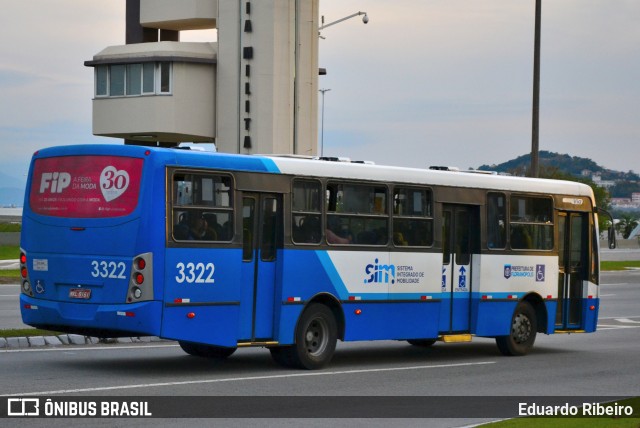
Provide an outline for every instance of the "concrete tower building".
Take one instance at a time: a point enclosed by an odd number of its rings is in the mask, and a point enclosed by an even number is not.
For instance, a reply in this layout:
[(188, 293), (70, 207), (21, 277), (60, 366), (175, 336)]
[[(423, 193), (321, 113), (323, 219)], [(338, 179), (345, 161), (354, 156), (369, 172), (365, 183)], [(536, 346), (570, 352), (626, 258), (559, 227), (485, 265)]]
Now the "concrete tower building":
[[(123, 138), (129, 143), (171, 146), (181, 142), (214, 142), (218, 151), (232, 153), (270, 153), (315, 155), (317, 151), (318, 42), (319, 0), (127, 0), (127, 32), (125, 45), (107, 47), (84, 64), (95, 68), (95, 96), (93, 102), (93, 131), (95, 135)], [(180, 30), (217, 29), (217, 41), (209, 43), (187, 43), (179, 41)]]

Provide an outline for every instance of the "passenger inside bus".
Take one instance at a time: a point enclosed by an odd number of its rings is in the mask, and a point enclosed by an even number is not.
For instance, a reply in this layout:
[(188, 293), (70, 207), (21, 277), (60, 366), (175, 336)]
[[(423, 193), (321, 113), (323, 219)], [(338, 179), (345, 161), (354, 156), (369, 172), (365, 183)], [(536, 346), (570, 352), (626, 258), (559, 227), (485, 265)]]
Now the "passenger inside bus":
[(319, 243), (321, 238), (321, 221), (319, 215), (306, 215), (297, 217), (297, 226), (294, 221), (293, 228), (293, 237), (295, 242), (300, 243)]
[(334, 232), (330, 229), (326, 229), (326, 232), (327, 242), (331, 244), (350, 244), (352, 240), (351, 236), (349, 234), (349, 236), (345, 238), (341, 237)]
[(328, 244), (351, 244), (353, 240), (352, 235), (347, 222), (341, 223), (339, 218), (335, 216), (327, 216), (327, 227), (325, 231)]
[(200, 215), (193, 215), (190, 219), (190, 232), (189, 239), (196, 240), (200, 240), (213, 241), (217, 240), (217, 234), (215, 230), (209, 226), (207, 221), (204, 216)]

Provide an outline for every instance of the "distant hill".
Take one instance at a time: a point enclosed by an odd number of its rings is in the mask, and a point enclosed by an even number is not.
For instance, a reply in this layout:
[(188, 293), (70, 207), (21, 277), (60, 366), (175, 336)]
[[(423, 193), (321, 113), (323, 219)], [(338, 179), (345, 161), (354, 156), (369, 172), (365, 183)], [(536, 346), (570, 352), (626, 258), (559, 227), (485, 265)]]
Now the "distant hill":
[[(539, 165), (549, 167), (555, 167), (568, 174), (579, 176), (583, 170), (587, 170), (600, 173), (606, 171), (591, 159), (544, 151), (540, 151), (539, 156)], [(497, 165), (483, 165), (478, 168), (481, 170), (491, 170), (501, 172), (523, 172), (529, 169), (531, 162), (531, 155), (527, 154)]]
[[(539, 156), (539, 164), (542, 169), (546, 168), (577, 177), (583, 176), (583, 171), (588, 171), (586, 178), (590, 178), (595, 174), (600, 175), (602, 180), (607, 181), (614, 181), (615, 185), (609, 188), (610, 197), (618, 197), (629, 198), (632, 192), (640, 192), (640, 176), (632, 171), (626, 172), (617, 171), (604, 168), (591, 159), (545, 151), (540, 151)], [(531, 162), (531, 157), (529, 153), (512, 160), (496, 165), (482, 165), (477, 169), (489, 171), (494, 171), (516, 175), (527, 175)]]
[[(592, 174), (600, 174), (603, 180), (615, 180), (640, 181), (640, 176), (630, 171), (626, 172), (616, 171), (604, 168), (591, 159), (545, 151), (540, 151), (539, 156), (539, 163), (541, 167), (548, 167), (557, 169), (564, 173), (576, 176), (581, 176), (583, 171), (588, 170)], [(530, 153), (497, 165), (482, 165), (477, 169), (509, 173), (520, 175), (529, 169), (531, 161)]]

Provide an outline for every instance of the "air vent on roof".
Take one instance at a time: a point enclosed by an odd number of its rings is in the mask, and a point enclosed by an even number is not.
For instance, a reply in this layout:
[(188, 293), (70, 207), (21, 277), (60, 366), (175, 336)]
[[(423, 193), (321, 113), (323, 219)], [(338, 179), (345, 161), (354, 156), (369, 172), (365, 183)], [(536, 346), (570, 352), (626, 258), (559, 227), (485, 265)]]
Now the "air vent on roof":
[(452, 171), (459, 172), (460, 170), (460, 169), (456, 167), (442, 166), (430, 166), (429, 168), (430, 170), (447, 171)]
[(334, 162), (345, 162), (349, 163), (352, 161), (348, 158), (344, 157), (329, 157), (321, 156), (323, 157), (318, 157), (319, 160)]

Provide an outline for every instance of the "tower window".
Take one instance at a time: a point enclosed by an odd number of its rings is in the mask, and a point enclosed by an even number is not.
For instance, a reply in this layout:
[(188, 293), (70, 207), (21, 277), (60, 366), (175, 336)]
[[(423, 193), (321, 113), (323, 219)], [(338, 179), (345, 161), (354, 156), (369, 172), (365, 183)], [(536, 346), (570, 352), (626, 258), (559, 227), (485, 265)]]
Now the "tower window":
[(100, 98), (105, 97), (114, 97), (168, 94), (172, 93), (172, 62), (148, 62), (146, 63), (99, 65), (95, 67), (95, 96)]

